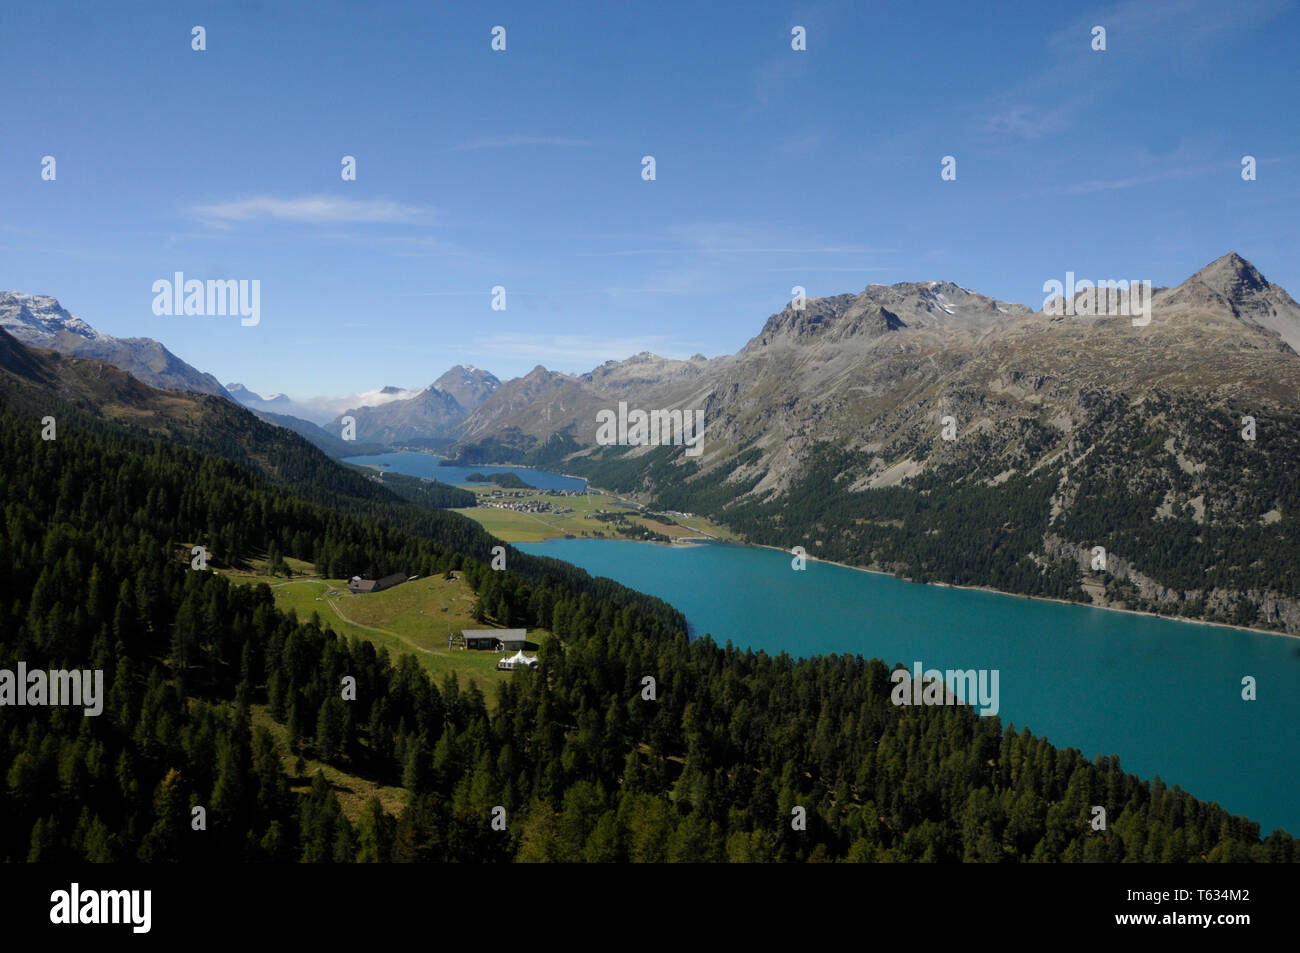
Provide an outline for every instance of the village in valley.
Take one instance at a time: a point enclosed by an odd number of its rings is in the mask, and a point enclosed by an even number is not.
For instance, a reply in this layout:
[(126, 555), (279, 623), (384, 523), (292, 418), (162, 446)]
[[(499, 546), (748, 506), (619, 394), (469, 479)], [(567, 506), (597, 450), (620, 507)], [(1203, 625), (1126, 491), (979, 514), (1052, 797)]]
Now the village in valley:
[(651, 542), (680, 544), (695, 541), (736, 539), (734, 534), (701, 516), (679, 512), (656, 512), (631, 499), (593, 488), (578, 490), (552, 490), (466, 486), (476, 494), (476, 506), (453, 510), (476, 521), (489, 532), (506, 542), (535, 542), (553, 538), (585, 538), (630, 539)]
[(587, 496), (590, 491), (574, 491), (556, 490), (548, 491), (544, 498), (538, 490), (492, 489), (478, 494), (477, 506), (481, 507), (501, 509), (525, 513), (543, 513), (561, 516), (575, 512), (574, 508), (545, 497)]

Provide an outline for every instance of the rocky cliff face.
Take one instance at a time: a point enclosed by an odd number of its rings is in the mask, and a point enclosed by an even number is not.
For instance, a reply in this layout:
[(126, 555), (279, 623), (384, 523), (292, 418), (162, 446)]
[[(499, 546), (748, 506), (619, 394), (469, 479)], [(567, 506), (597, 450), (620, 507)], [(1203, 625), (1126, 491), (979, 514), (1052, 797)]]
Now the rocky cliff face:
[[(1043, 536), (1043, 553), (1047, 558), (1065, 560), (1076, 566), (1081, 576), (1095, 582), (1089, 593), (1093, 604), (1113, 608), (1147, 608), (1163, 614), (1201, 616), (1207, 613), (1221, 620), (1235, 618), (1244, 610), (1255, 625), (1300, 634), (1300, 600), (1264, 590), (1209, 587), (1182, 589), (1166, 585), (1142, 572), (1120, 553), (1107, 553), (1104, 573), (1092, 569), (1093, 559), (1092, 547), (1062, 539), (1053, 532)], [(1101, 584), (1116, 581), (1128, 584), (1117, 593)]]

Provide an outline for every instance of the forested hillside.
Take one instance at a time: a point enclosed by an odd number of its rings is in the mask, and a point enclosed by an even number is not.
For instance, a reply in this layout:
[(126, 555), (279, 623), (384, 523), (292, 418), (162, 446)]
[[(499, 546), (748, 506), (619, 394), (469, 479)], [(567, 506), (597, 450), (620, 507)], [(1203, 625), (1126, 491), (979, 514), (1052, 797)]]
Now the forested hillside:
[[(681, 615), (662, 603), (552, 561), (510, 553), (509, 573), (487, 570), (491, 538), (461, 517), (395, 499), (312, 503), (227, 460), (98, 426), (78, 429), (63, 412), (57, 440), (41, 440), (39, 417), (0, 413), (0, 476), (5, 516), (0, 538), (0, 668), (102, 668), (108, 697), (100, 717), (61, 707), (0, 706), (0, 856), (6, 859), (367, 861), (646, 860), (1295, 860), (1295, 841), (1280, 832), (1261, 842), (1257, 825), (1156, 782), (1139, 781), (1105, 758), (1094, 763), (964, 708), (895, 708), (884, 663), (842, 656), (796, 661), (686, 639)], [(188, 543), (207, 545), (217, 566), (269, 548), (316, 564), (324, 575), (462, 572), (484, 602), (521, 624), (547, 626), (559, 639), (545, 644), (537, 672), (516, 672), (491, 711), (473, 686), (431, 682), (412, 657), (397, 659), (276, 610), (269, 589), (233, 586), (221, 574), (190, 569)], [(392, 819), (373, 801), (354, 826), (321, 776), (307, 795), (292, 794), (269, 732), (251, 730), (253, 704), (265, 704), (301, 750), (355, 773), (410, 789), (410, 807)], [(1107, 807), (1108, 831), (1089, 828), (1091, 805)], [(190, 829), (195, 804), (207, 808), (207, 831)], [(356, 700), (342, 699), (343, 676), (356, 678)], [(807, 830), (792, 828), (792, 810), (807, 811)], [(490, 825), (497, 806), (505, 808), (506, 830)], [(645, 676), (656, 679), (656, 699), (643, 697)]]

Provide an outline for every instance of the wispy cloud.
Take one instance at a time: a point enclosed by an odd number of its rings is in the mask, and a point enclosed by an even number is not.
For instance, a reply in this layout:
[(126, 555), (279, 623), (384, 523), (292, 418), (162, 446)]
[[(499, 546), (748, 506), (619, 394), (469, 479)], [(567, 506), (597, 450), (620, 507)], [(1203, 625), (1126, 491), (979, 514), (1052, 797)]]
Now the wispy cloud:
[[(834, 235), (810, 233), (805, 227), (766, 223), (713, 221), (680, 223), (639, 233), (611, 233), (583, 236), (604, 246), (598, 250), (573, 252), (574, 257), (608, 259), (647, 257), (663, 259), (659, 268), (646, 267), (637, 283), (594, 287), (591, 292), (616, 298), (650, 294), (690, 296), (717, 295), (744, 286), (752, 276), (751, 268), (769, 272), (844, 271), (858, 273), (889, 270), (876, 263), (892, 254), (890, 250), (849, 243), (836, 243)], [(797, 268), (793, 262), (821, 259), (817, 269)]]
[[(1221, 147), (1202, 142), (1193, 144), (1184, 144), (1169, 154), (1153, 155), (1143, 149), (1136, 154), (1114, 159), (1108, 164), (1123, 167), (1128, 174), (1084, 180), (1059, 189), (1064, 194), (1086, 194), (1104, 191), (1120, 190), (1160, 182), (1211, 177), (1236, 179), (1241, 167), (1236, 160), (1207, 160), (1200, 158), (1203, 152), (1225, 151)], [(1257, 160), (1260, 165), (1276, 163), (1279, 159), (1270, 157)]]
[(983, 118), (982, 133), (1000, 139), (1034, 140), (1053, 132), (1062, 126), (1062, 118), (1059, 112), (1048, 111), (1027, 105), (1012, 105), (1004, 108)]
[[(1135, 81), (1133, 77), (1156, 68), (1175, 76), (1201, 68), (1212, 59), (1211, 50), (1243, 32), (1260, 28), (1287, 10), (1288, 0), (1241, 0), (1228, 6), (1217, 0), (1174, 0), (1156, 5), (1145, 0), (1126, 0), (1080, 14), (1045, 39), (1046, 66), (1026, 73), (1020, 81), (972, 108), (970, 131), (984, 147), (1016, 148), (1019, 144), (1077, 128), (1113, 95)], [(1092, 50), (1092, 27), (1101, 26), (1107, 30), (1107, 51)]]
[(516, 134), (505, 134), (469, 140), (451, 147), (451, 151), (454, 151), (539, 145), (544, 146), (579, 147), (591, 146), (595, 144), (592, 140), (547, 136), (536, 136)]
[(1086, 194), (1098, 192), (1124, 189), (1166, 180), (1194, 178), (1208, 171), (1205, 167), (1174, 167), (1141, 175), (1108, 179), (1095, 179), (1077, 183), (1062, 189), (1065, 194)]
[[(745, 113), (748, 118), (783, 100), (813, 69), (814, 58), (833, 28), (832, 23), (838, 19), (834, 3), (802, 4), (798, 8), (793, 20), (774, 28), (770, 36), (775, 54), (765, 60), (752, 71), (753, 101)], [(808, 51), (797, 52), (792, 49), (792, 29), (796, 24), (804, 27)]]
[(440, 258), (453, 257), (467, 259), (475, 257), (472, 253), (460, 245), (434, 236), (418, 234), (380, 234), (342, 231), (323, 231), (316, 236), (321, 242), (351, 245), (402, 258)]
[(372, 224), (411, 224), (427, 221), (433, 210), (428, 208), (403, 204), (384, 199), (346, 199), (321, 195), (294, 198), (282, 198), (270, 196), (255, 196), (195, 207), (193, 211), (199, 218), (218, 223), (261, 221), (275, 221), (314, 224), (367, 223)]
[(800, 230), (791, 226), (724, 222), (697, 222), (668, 226), (648, 233), (634, 234), (602, 234), (589, 237), (604, 243), (625, 241), (654, 242), (649, 246), (574, 253), (575, 257), (614, 257), (685, 254), (689, 255), (836, 254), (880, 254), (886, 250), (859, 245), (818, 243), (814, 240), (801, 244), (797, 241)]
[(1182, 59), (1219, 43), (1236, 33), (1257, 29), (1287, 10), (1290, 0), (1239, 0), (1230, 5), (1214, 0), (1177, 0), (1156, 4), (1143, 0), (1126, 0), (1087, 13), (1052, 35), (1047, 42), (1049, 48), (1067, 61), (1090, 55), (1091, 26), (1100, 24), (1108, 30), (1108, 55), (1120, 53), (1135, 61), (1160, 56)]

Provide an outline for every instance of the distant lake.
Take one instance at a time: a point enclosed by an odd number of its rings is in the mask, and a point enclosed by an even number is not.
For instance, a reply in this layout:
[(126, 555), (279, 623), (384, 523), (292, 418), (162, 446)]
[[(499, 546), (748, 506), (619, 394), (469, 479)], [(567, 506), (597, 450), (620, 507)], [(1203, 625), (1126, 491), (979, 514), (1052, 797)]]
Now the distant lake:
[[(513, 545), (523, 552), (558, 558), (667, 601), (686, 614), (692, 635), (709, 634), (717, 641), (796, 657), (846, 652), (935, 669), (998, 669), (1001, 720), (1044, 737), (1059, 748), (1076, 747), (1088, 758), (1117, 753), (1126, 771), (1148, 779), (1155, 777), (1261, 824), (1263, 837), (1279, 826), (1300, 835), (1300, 639), (983, 592), (914, 583), (809, 560), (805, 572), (793, 571), (789, 554), (762, 548), (724, 544), (673, 547), (614, 540), (558, 539)], [(1242, 701), (1242, 677), (1255, 676), (1258, 701)], [(1121, 806), (1108, 807), (1112, 821)]]
[(466, 477), (474, 473), (488, 474), (509, 472), (517, 474), (523, 481), (536, 488), (544, 490), (581, 490), (586, 488), (586, 481), (582, 479), (524, 467), (482, 466), (471, 467), (449, 466), (440, 466), (438, 462), (446, 458), (418, 452), (394, 452), (345, 458), (345, 462), (367, 466), (378, 466), (401, 474), (435, 479), (440, 482), (453, 485), (477, 485), (466, 481)]

